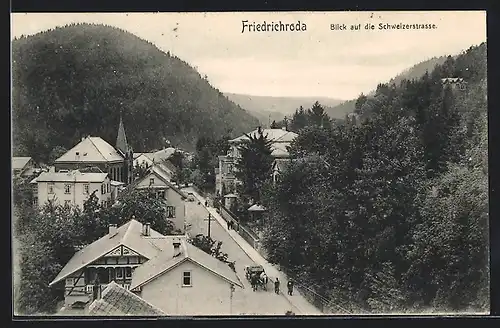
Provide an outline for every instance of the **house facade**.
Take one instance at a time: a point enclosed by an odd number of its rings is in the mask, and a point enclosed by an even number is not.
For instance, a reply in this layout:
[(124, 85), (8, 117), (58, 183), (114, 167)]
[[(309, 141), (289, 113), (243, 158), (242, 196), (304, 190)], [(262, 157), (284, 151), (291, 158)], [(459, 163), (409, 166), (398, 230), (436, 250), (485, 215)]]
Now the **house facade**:
[[(88, 304), (92, 301), (101, 298), (102, 292), (110, 282), (114, 282), (124, 288), (129, 289), (134, 271), (137, 267), (158, 255), (166, 243), (171, 244), (172, 236), (164, 236), (154, 230), (147, 224), (142, 224), (134, 219), (121, 226), (110, 225), (108, 234), (77, 252), (49, 285), (64, 284), (65, 294), (65, 306), (71, 307), (76, 303)], [(175, 236), (176, 240), (183, 237)]]
[(106, 235), (77, 252), (48, 286), (60, 284), (65, 288), (65, 307), (87, 306), (92, 303), (96, 304), (91, 308), (109, 306), (95, 300), (108, 299), (106, 289), (110, 286), (117, 291), (115, 284), (132, 292), (156, 309), (170, 315), (195, 314), (231, 314), (232, 290), (242, 287), (240, 280), (227, 264), (218, 260), (187, 242), (186, 236), (164, 236), (152, 229), (149, 224), (143, 224), (133, 219), (121, 226), (111, 225)]
[(108, 173), (111, 180), (118, 181), (128, 184), (132, 182), (133, 176), (132, 172), (133, 168), (133, 152), (127, 141), (122, 119), (120, 118), (116, 147), (111, 146), (108, 142), (99, 137), (93, 137), (89, 136), (82, 138), (80, 142), (60, 157), (54, 161), (54, 166), (56, 171), (67, 170), (73, 170), (93, 167), (97, 167), (103, 172)]
[(107, 173), (83, 173), (77, 170), (69, 172), (42, 172), (38, 177), (34, 178), (31, 182), (34, 186), (37, 197), (35, 197), (35, 205), (41, 206), (49, 201), (53, 201), (57, 204), (66, 205), (75, 205), (83, 209), (83, 203), (93, 194), (96, 196), (100, 204), (107, 206), (111, 204), (113, 200), (112, 195), (113, 189)]
[(167, 206), (166, 210), (167, 216), (174, 224), (175, 229), (184, 233), (185, 229), (186, 212), (186, 208), (185, 204), (186, 196), (177, 188), (171, 182), (169, 173), (163, 170), (160, 165), (154, 165), (148, 169), (147, 174), (133, 183), (132, 187), (139, 190), (152, 190), (160, 197), (166, 200)]
[(183, 240), (180, 240), (172, 245), (172, 252), (165, 251), (157, 257), (137, 269), (131, 283), (131, 291), (166, 313), (178, 315), (227, 315), (232, 314), (232, 295), (235, 289), (243, 287), (237, 275), (231, 270), (227, 264), (222, 262)]
[[(235, 176), (236, 164), (240, 156), (238, 148), (250, 139), (245, 135), (244, 135), (229, 141), (230, 147), (226, 155), (219, 156), (219, 166), (216, 170), (216, 193), (222, 195), (234, 192), (236, 187), (239, 182)], [(284, 128), (280, 129), (263, 129), (259, 127), (259, 128), (249, 133), (252, 136), (257, 136), (262, 134), (272, 141), (271, 147), (273, 156), (275, 160), (289, 158), (288, 148), (293, 140), (298, 136), (295, 132), (288, 131)]]

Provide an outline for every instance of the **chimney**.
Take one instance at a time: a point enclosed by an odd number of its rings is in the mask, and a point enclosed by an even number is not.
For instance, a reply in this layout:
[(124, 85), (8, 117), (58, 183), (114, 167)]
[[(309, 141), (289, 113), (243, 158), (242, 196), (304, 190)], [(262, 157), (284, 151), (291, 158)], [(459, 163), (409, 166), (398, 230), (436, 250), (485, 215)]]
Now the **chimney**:
[(143, 224), (143, 235), (146, 236), (150, 236), (150, 223), (147, 223)]
[(117, 230), (117, 225), (115, 224), (110, 224), (109, 227), (109, 233), (110, 237), (114, 236), (116, 234)]
[(181, 253), (181, 244), (180, 240), (177, 239), (173, 241), (174, 255), (172, 256), (176, 257), (180, 255)]

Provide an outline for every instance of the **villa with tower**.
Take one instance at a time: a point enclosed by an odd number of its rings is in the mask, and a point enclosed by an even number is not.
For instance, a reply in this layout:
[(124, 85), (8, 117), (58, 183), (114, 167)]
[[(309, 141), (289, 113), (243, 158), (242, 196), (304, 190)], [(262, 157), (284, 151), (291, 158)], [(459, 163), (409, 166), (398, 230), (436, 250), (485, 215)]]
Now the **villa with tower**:
[(97, 168), (104, 173), (108, 173), (110, 180), (120, 182), (129, 185), (133, 180), (133, 151), (128, 143), (122, 118), (120, 114), (120, 119), (116, 143), (114, 147), (100, 137), (87, 136), (82, 138), (80, 142), (60, 157), (54, 161), (55, 172), (65, 172), (93, 168)]

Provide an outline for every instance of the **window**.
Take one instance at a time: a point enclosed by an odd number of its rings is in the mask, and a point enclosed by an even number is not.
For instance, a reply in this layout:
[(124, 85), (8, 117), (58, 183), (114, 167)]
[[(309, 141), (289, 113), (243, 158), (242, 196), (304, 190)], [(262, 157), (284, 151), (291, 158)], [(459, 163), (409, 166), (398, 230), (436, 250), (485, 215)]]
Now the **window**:
[(64, 202), (64, 206), (71, 206), (71, 200), (65, 200)]
[(154, 185), (154, 178), (150, 178), (149, 181), (149, 183), (150, 185)]
[(66, 278), (66, 286), (73, 286), (74, 284), (74, 279), (72, 278)]
[(126, 267), (125, 270), (125, 277), (127, 278), (131, 278), (132, 276), (132, 271), (130, 267)]
[(38, 206), (38, 198), (36, 195), (33, 199), (33, 206)]
[(110, 193), (111, 189), (110, 184), (109, 182), (107, 185), (107, 193)]
[(116, 278), (118, 279), (122, 279), (123, 277), (123, 268), (120, 267), (116, 269)]
[(84, 194), (89, 194), (89, 190), (90, 186), (89, 184), (84, 184)]
[(103, 183), (101, 186), (101, 194), (105, 194), (105, 186)]
[(192, 284), (191, 277), (191, 273), (190, 271), (186, 271), (184, 272), (183, 273), (182, 282), (183, 286), (191, 286)]
[(49, 183), (48, 186), (48, 194), (54, 194), (54, 185), (53, 183)]
[(167, 206), (166, 209), (166, 214), (167, 218), (175, 218), (175, 207), (173, 206)]
[(66, 194), (70, 194), (71, 192), (71, 185), (69, 184), (65, 184), (64, 189), (64, 193)]

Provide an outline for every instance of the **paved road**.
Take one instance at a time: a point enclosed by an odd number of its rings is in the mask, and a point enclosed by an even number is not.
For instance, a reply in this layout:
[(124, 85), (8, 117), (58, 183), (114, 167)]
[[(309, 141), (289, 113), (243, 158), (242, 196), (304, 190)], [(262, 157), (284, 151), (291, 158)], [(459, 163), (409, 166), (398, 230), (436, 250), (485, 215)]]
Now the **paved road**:
[[(271, 282), (271, 276), (267, 291), (260, 290), (253, 292), (249, 283), (245, 278), (244, 271), (245, 265), (253, 265), (254, 263), (240, 247), (222, 227), (216, 220), (211, 219), (211, 237), (215, 240), (222, 241), (222, 251), (228, 254), (228, 260), (235, 261), (235, 265), (237, 273), (244, 286), (244, 289), (236, 288), (233, 298), (232, 314), (283, 315), (289, 310), (293, 310), (291, 305), (285, 297), (274, 293), (274, 288)], [(198, 205), (198, 202), (186, 202), (186, 222), (191, 225), (191, 234), (194, 235), (201, 233), (207, 235), (208, 231), (208, 212), (202, 205)], [(286, 289), (286, 286), (281, 287)]]

